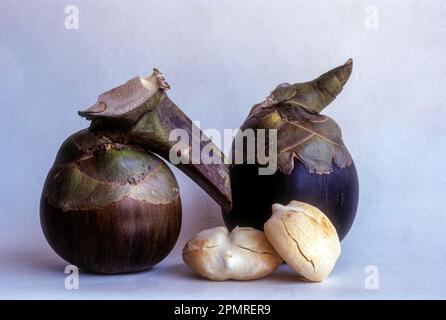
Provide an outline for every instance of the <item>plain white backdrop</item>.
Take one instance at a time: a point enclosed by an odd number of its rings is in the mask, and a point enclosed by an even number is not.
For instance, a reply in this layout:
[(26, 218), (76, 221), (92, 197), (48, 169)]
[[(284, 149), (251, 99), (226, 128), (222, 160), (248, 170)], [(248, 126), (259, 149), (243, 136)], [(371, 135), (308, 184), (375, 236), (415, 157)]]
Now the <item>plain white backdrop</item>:
[[(1, 0), (0, 5), (0, 146), (0, 298), (208, 298), (297, 299), (320, 298), (446, 298), (445, 200), (446, 114), (445, 96), (446, 70), (446, 3), (442, 1), (387, 0), (287, 1), (207, 1), (203, 0), (173, 1), (49, 1)], [(75, 113), (95, 102), (97, 95), (138, 75), (147, 75), (155, 65), (162, 71), (172, 87), (168, 95), (194, 120), (200, 121), (203, 128), (238, 128), (252, 105), (261, 100), (279, 83), (307, 81), (351, 58), (355, 59), (353, 75), (342, 93), (324, 112), (337, 120), (343, 131), (344, 141), (355, 159), (360, 179), (360, 202), (357, 218), (351, 232), (342, 244), (343, 253), (331, 277), (323, 284), (301, 284), (285, 264), (270, 278), (248, 283), (235, 282), (215, 283), (196, 278), (181, 262), (180, 253), (185, 241), (201, 229), (221, 225), (220, 209), (205, 193), (178, 170), (174, 171), (180, 183), (183, 206), (183, 227), (177, 246), (168, 258), (149, 272), (109, 277), (80, 274), (80, 290), (65, 290), (64, 285), (66, 263), (50, 250), (40, 230), (38, 206), (43, 182), (60, 145), (68, 135), (89, 125)], [(364, 285), (369, 264), (379, 269), (380, 290), (367, 290)], [(75, 5), (79, 11), (79, 29), (66, 29), (66, 5)]]

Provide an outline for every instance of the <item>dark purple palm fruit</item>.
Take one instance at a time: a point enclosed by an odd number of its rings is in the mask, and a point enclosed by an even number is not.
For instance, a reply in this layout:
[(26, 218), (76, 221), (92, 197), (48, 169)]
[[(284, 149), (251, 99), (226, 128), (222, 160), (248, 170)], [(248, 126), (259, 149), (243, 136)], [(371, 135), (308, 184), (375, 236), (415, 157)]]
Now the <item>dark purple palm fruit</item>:
[(316, 206), (328, 216), (337, 230), (340, 239), (344, 238), (351, 227), (356, 214), (358, 202), (358, 179), (356, 169), (352, 159), (342, 140), (341, 130), (334, 120), (320, 113), (342, 90), (352, 71), (353, 62), (350, 58), (345, 64), (334, 69), (309, 82), (294, 84), (283, 84), (278, 86), (265, 101), (254, 106), (241, 128), (242, 131), (248, 129), (277, 129), (277, 171), (271, 175), (260, 175), (258, 170), (261, 166), (255, 157), (254, 164), (249, 164), (245, 149), (244, 163), (231, 165), (230, 172), (233, 206), (231, 211), (223, 210), (223, 217), (228, 228), (232, 229), (237, 226), (249, 226), (263, 231), (263, 226), (272, 214), (271, 206), (275, 203), (287, 204), (292, 200), (297, 200)]

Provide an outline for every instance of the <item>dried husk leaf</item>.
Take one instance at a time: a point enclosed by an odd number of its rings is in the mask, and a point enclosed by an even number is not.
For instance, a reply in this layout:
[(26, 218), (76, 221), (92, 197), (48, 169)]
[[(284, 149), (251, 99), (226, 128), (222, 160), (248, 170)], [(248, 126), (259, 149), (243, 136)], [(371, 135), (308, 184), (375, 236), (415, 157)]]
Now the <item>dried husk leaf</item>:
[[(352, 63), (350, 59), (347, 63), (328, 72), (313, 81), (291, 85), (285, 84), (279, 85), (264, 102), (256, 105), (252, 109), (250, 114), (242, 126), (241, 130), (252, 129), (273, 129), (277, 130), (278, 169), (283, 173), (288, 174), (293, 170), (295, 158), (299, 159), (307, 168), (309, 172), (319, 174), (328, 174), (333, 172), (333, 162), (342, 169), (352, 165), (352, 159), (348, 151), (343, 143), (341, 130), (334, 120), (319, 113), (341, 92), (344, 85), (347, 81), (352, 69)], [(247, 163), (251, 155), (245, 155), (244, 159)]]
[(176, 142), (169, 139), (169, 134), (175, 129), (182, 129), (186, 131), (191, 140), (184, 148), (180, 154), (192, 153), (191, 145), (200, 146), (199, 155), (205, 146), (212, 144), (212, 149), (215, 157), (220, 159), (219, 163), (203, 164), (200, 160), (194, 161), (189, 157), (190, 162), (177, 164), (178, 168), (183, 171), (195, 181), (226, 210), (230, 210), (232, 201), (228, 169), (222, 152), (211, 142), (198, 141), (195, 145), (192, 140), (200, 139), (191, 132), (199, 132), (205, 141), (205, 136), (196, 126), (168, 96), (165, 91), (170, 88), (162, 74), (155, 68), (153, 74), (146, 78), (137, 77), (99, 96), (96, 104), (84, 111), (80, 111), (79, 115), (93, 121), (89, 129), (99, 133), (111, 141), (126, 144), (135, 145), (146, 151), (153, 152), (170, 161), (169, 152)]
[(108, 91), (99, 96), (96, 103), (85, 111), (80, 111), (79, 115), (92, 119), (94, 116), (109, 117), (121, 117), (138, 108), (155, 95), (161, 90), (171, 89), (160, 72), (155, 68), (153, 71), (152, 75), (146, 78), (136, 77), (128, 81), (124, 84)]

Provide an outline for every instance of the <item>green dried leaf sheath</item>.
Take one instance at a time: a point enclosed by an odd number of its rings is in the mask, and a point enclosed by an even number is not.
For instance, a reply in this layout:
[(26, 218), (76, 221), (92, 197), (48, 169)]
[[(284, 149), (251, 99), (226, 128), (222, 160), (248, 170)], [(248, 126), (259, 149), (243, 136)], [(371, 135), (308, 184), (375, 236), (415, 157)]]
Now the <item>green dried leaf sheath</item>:
[[(178, 185), (169, 168), (157, 156), (129, 147), (118, 146), (108, 143), (104, 144), (105, 139), (87, 130), (83, 130), (67, 139), (59, 152), (60, 155), (70, 154), (71, 159), (62, 159), (58, 156), (55, 163), (50, 172), (44, 189), (51, 204), (64, 210), (89, 210), (102, 208), (127, 198), (157, 204), (165, 204), (173, 202), (179, 197)], [(96, 140), (96, 145), (92, 142)]]
[[(195, 140), (196, 144), (191, 141), (189, 145), (200, 145), (200, 151), (211, 142), (214, 156), (220, 159), (220, 163), (211, 164), (191, 163), (192, 159), (192, 147), (184, 153), (189, 154), (190, 163), (177, 165), (179, 169), (183, 171), (201, 186), (211, 196), (223, 207), (229, 209), (232, 205), (230, 184), (228, 167), (225, 165), (224, 155), (192, 122), (172, 101), (165, 93), (157, 106), (152, 112), (145, 113), (128, 133), (128, 138), (130, 142), (151, 151), (155, 152), (169, 161), (169, 151), (177, 143), (169, 140), (169, 135), (171, 131), (180, 128), (186, 131), (191, 139)], [(194, 126), (196, 132), (200, 132), (202, 139), (192, 134)]]
[(342, 168), (352, 166), (352, 158), (343, 143), (341, 130), (334, 120), (326, 116), (319, 114), (342, 90), (352, 71), (352, 60), (350, 59), (347, 63), (332, 70), (309, 82), (294, 84), (283, 84), (277, 87), (265, 101), (254, 106), (249, 116), (242, 126), (242, 130), (250, 128), (255, 129), (277, 129), (278, 169), (283, 173), (288, 174), (294, 169), (294, 158), (298, 158), (307, 168), (311, 173), (328, 174), (333, 171), (333, 163)]
[(200, 145), (200, 151), (210, 142), (201, 142), (200, 138), (192, 135), (193, 128), (204, 137), (204, 135), (182, 111), (170, 99), (164, 91), (169, 87), (156, 68), (149, 78), (135, 78), (123, 85), (100, 95), (96, 104), (85, 111), (79, 112), (80, 115), (92, 121), (91, 130), (100, 134), (115, 142), (136, 146), (146, 151), (153, 152), (169, 161), (169, 152), (177, 141), (169, 141), (169, 135), (173, 129), (184, 129), (191, 138), (196, 140), (197, 144), (190, 142), (183, 154), (189, 154), (189, 163), (176, 165), (183, 171), (195, 181), (224, 208), (229, 210), (232, 204), (228, 167), (225, 165), (223, 153), (212, 143), (212, 148), (215, 157), (221, 159), (219, 164), (212, 164), (192, 163), (192, 145)]

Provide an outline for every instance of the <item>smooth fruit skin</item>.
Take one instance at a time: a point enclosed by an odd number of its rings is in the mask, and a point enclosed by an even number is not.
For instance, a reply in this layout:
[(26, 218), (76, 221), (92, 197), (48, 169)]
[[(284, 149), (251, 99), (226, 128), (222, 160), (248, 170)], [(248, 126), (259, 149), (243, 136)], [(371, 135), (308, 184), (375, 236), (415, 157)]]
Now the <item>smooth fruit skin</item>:
[(57, 254), (70, 263), (90, 272), (108, 274), (134, 272), (148, 269), (163, 260), (173, 248), (177, 239), (181, 223), (181, 206), (179, 198), (174, 203), (167, 205), (153, 205), (127, 198), (115, 204), (97, 210), (77, 211), (63, 211), (51, 205), (46, 198), (42, 198), (41, 207), (41, 225), (47, 241)]
[(84, 130), (73, 135), (63, 144), (47, 177), (42, 194), (40, 206), (40, 219), (43, 232), (49, 244), (57, 254), (70, 263), (92, 273), (110, 274), (142, 271), (150, 268), (166, 257), (173, 248), (179, 235), (181, 224), (181, 203), (177, 183), (173, 174), (164, 162), (154, 155), (130, 148), (118, 149), (111, 148), (99, 153), (94, 146), (98, 139), (88, 131)]
[(358, 204), (359, 186), (357, 173), (354, 163), (349, 167), (342, 169), (333, 164), (333, 173), (321, 175), (309, 173), (307, 169), (299, 160), (295, 160), (293, 171), (288, 175), (278, 172), (272, 175), (258, 175), (258, 166), (245, 164), (232, 166), (230, 171), (233, 201), (233, 209), (229, 212), (223, 212), (223, 216), (226, 226), (231, 230), (237, 226), (250, 226), (262, 231), (264, 223), (272, 216), (272, 204), (277, 203), (285, 205), (294, 200), (304, 202), (315, 206), (328, 216), (335, 227), (341, 240), (345, 237), (352, 225), (356, 214)]

